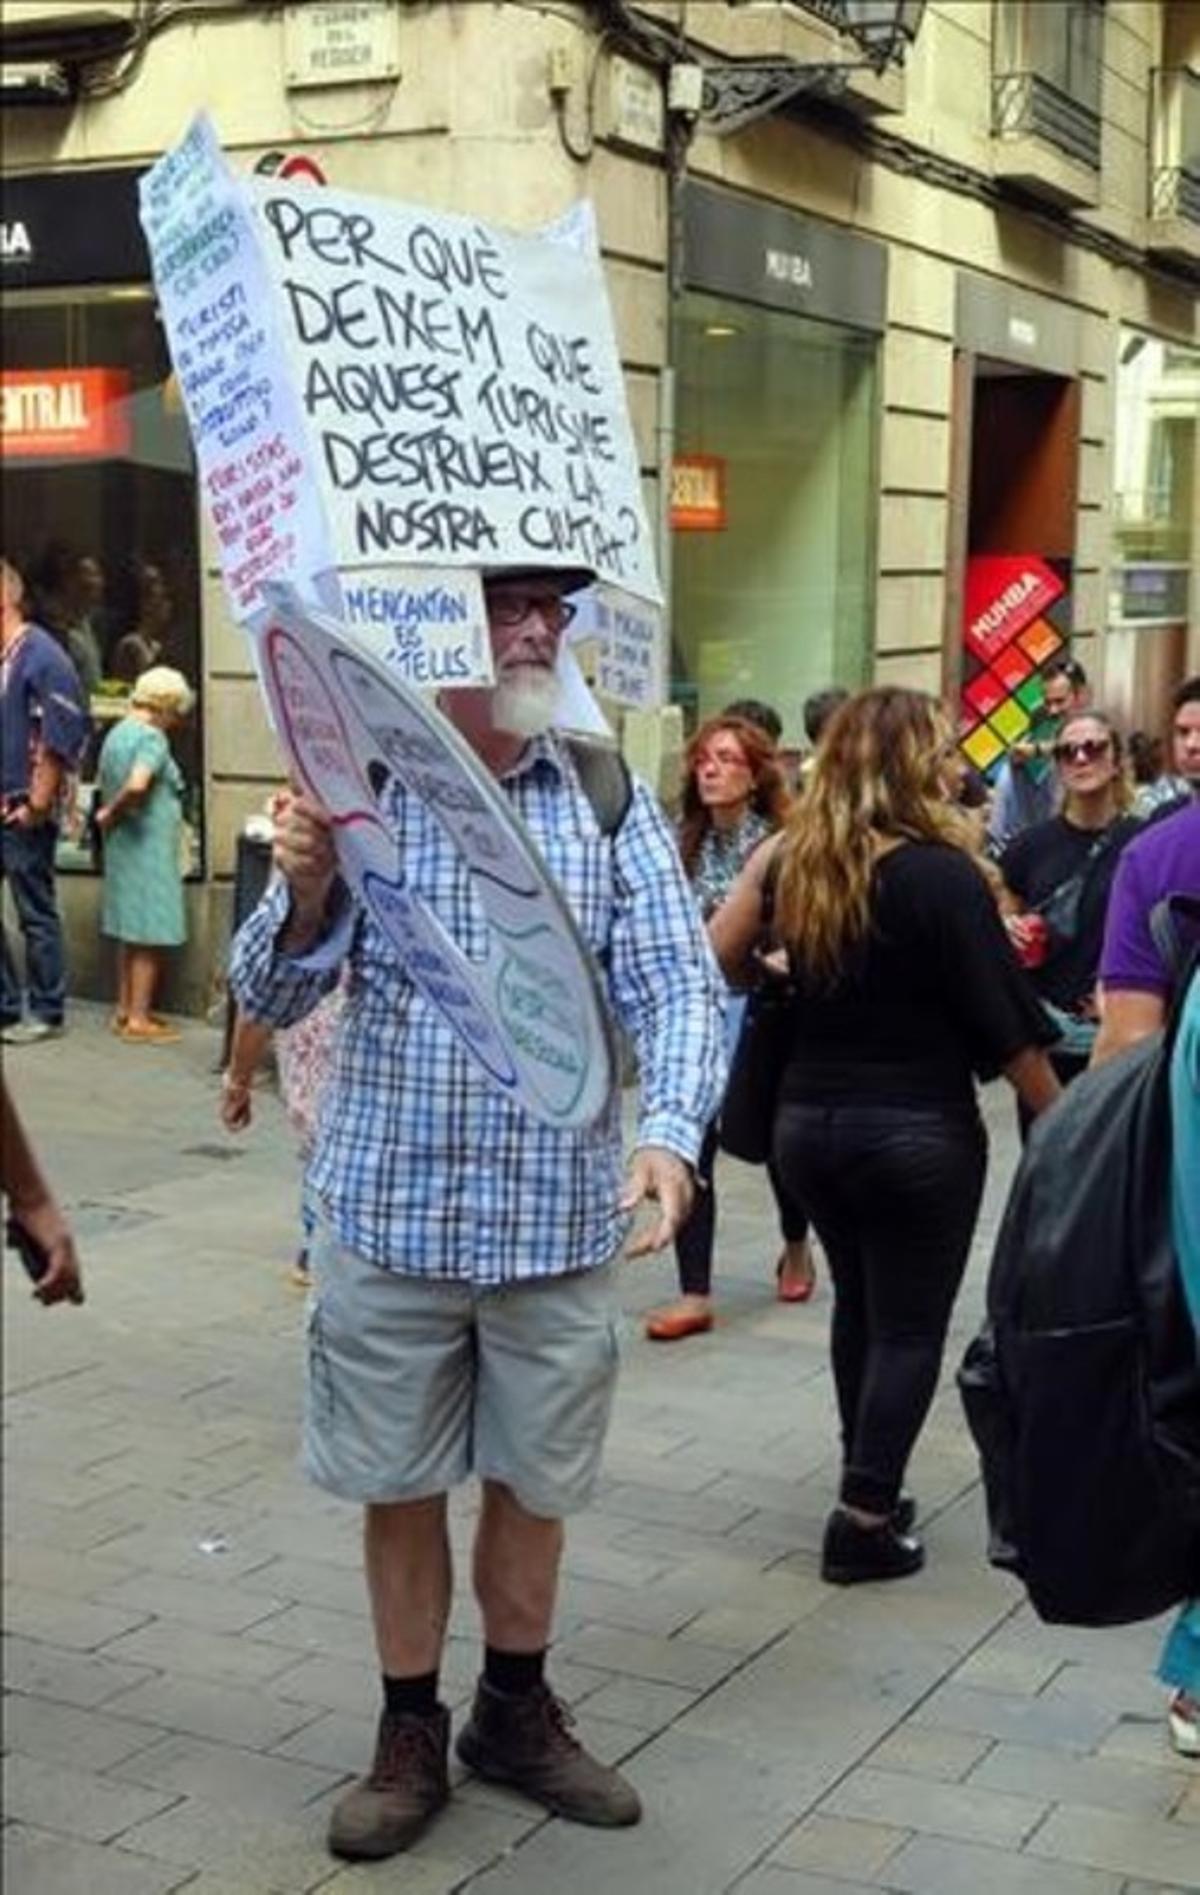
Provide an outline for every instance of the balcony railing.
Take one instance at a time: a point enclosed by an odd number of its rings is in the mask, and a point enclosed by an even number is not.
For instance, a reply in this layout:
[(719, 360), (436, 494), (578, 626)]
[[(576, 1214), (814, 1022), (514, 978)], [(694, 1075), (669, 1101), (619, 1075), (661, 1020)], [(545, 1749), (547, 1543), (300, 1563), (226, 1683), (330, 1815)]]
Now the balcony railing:
[(1150, 185), (1150, 215), (1156, 219), (1182, 217), (1200, 226), (1200, 72), (1185, 67), (1159, 69), (1155, 74), (1152, 90), (1152, 161)]
[(1077, 162), (1094, 171), (1100, 170), (1101, 124), (1099, 112), (1059, 89), (1036, 72), (1009, 72), (993, 77), (993, 134), (1004, 137), (1036, 136), (1050, 142)]
[(842, 0), (792, 0), (792, 4), (801, 12), (809, 14), (839, 28), (845, 24)]

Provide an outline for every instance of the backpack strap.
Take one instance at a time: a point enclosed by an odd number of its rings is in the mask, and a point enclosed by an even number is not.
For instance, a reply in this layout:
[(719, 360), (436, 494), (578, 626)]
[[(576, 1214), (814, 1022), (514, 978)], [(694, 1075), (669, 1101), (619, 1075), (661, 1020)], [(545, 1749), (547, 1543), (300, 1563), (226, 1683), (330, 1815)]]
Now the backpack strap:
[(625, 759), (612, 747), (568, 736), (563, 738), (581, 785), (588, 800), (602, 835), (610, 839), (616, 836), (625, 821), (633, 796), (632, 777)]
[(1166, 1025), (1165, 1044), (1172, 1047), (1192, 981), (1200, 975), (1200, 898), (1185, 894), (1174, 894), (1160, 900), (1149, 913), (1148, 924), (1152, 940), (1172, 984), (1172, 989)]

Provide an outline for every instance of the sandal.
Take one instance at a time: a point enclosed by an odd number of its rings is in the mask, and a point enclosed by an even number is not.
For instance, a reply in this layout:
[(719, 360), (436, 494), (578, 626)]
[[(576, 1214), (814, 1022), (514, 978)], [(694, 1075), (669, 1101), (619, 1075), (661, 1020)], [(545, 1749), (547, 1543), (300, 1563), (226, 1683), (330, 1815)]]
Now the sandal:
[(775, 1269), (778, 1301), (791, 1304), (802, 1304), (812, 1300), (816, 1286), (816, 1276), (810, 1255), (810, 1273), (806, 1279), (785, 1281), (784, 1275), (788, 1262), (788, 1254), (786, 1248), (778, 1258)]
[(162, 1044), (179, 1042), (182, 1036), (179, 1031), (152, 1017), (143, 1025), (136, 1025), (130, 1021), (118, 1030), (118, 1035), (125, 1043), (150, 1044)]

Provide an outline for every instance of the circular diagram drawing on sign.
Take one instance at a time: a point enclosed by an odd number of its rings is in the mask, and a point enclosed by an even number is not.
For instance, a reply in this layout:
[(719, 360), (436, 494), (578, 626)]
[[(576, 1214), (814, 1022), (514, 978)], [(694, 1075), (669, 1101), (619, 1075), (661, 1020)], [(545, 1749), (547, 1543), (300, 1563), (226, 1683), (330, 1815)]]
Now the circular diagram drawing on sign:
[[(555, 883), (501, 790), (453, 727), (390, 672), (346, 638), (335, 621), (313, 614), (284, 589), (275, 589), (271, 612), (256, 631), (261, 669), (278, 730), (298, 779), (332, 816), (342, 872), (425, 996), (439, 1011), (492, 1084), (539, 1120), (567, 1129), (592, 1124), (610, 1100), (615, 1076), (613, 1044), (594, 961)], [(426, 900), (407, 883), (396, 840), (379, 816), (374, 788), (391, 776), (425, 805), (461, 855), (487, 922), (487, 955), (476, 961), (465, 954)]]

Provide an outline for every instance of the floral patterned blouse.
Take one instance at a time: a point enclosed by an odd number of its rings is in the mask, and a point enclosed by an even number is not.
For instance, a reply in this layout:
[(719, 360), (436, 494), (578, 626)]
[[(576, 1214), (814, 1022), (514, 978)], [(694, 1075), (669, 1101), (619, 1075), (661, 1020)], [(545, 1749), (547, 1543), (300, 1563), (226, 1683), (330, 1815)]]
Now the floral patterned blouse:
[(711, 825), (703, 838), (692, 877), (692, 885), (703, 920), (707, 921), (725, 900), (745, 861), (762, 840), (774, 832), (774, 825), (759, 813), (750, 809), (735, 828), (722, 831)]

